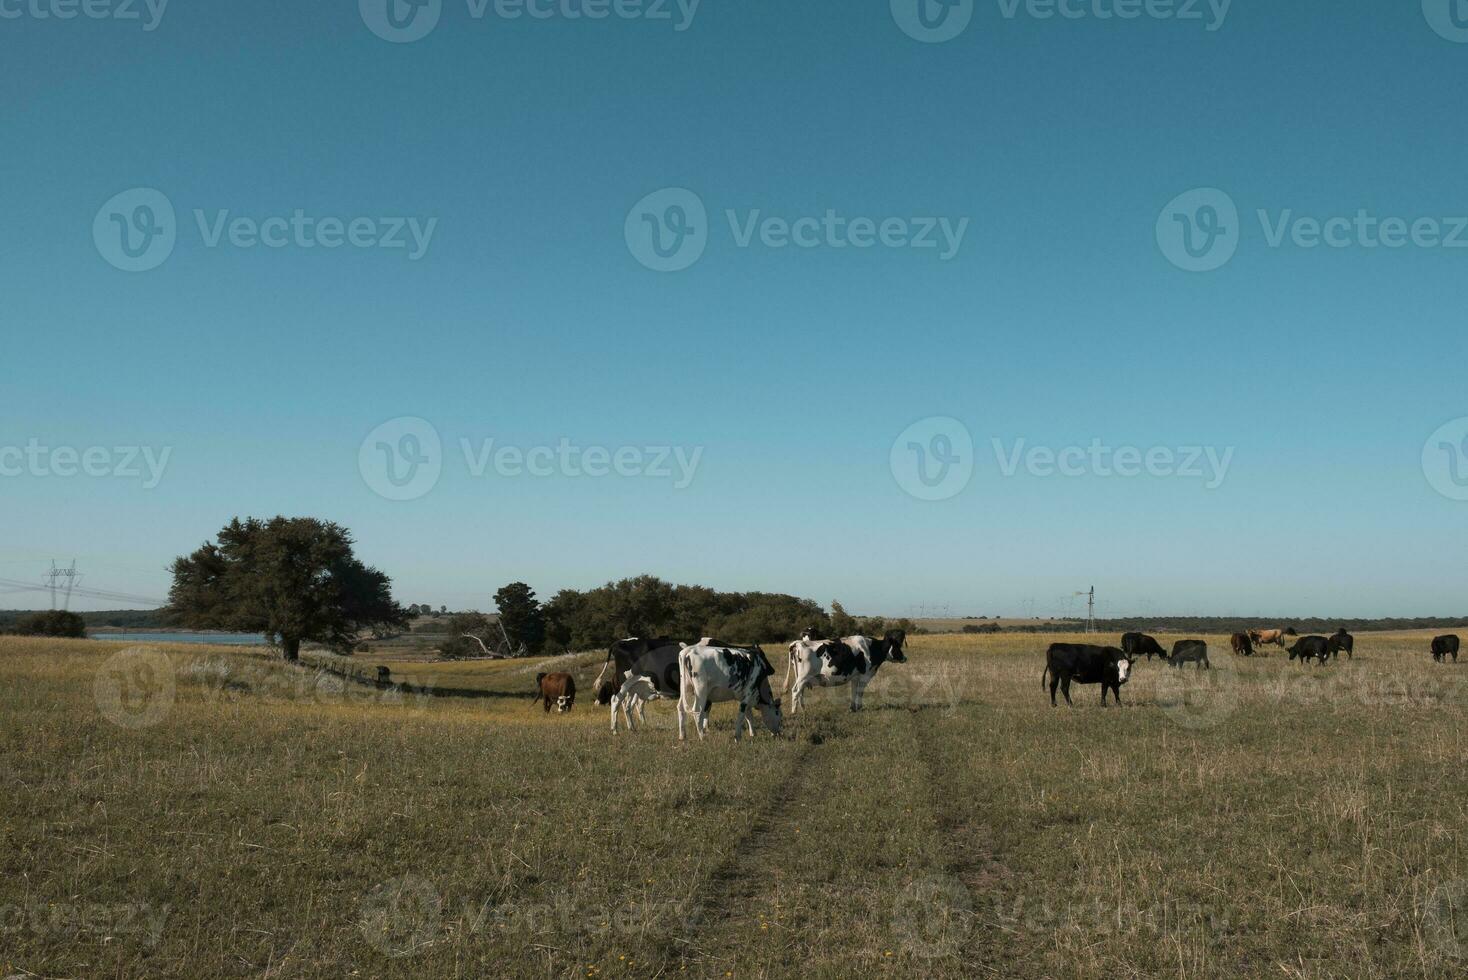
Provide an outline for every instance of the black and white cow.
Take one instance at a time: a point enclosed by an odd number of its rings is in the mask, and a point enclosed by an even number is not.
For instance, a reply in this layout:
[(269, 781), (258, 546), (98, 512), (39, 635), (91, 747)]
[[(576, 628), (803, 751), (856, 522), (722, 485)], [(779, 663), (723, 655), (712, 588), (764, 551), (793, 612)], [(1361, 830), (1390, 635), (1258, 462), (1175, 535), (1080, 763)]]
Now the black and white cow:
[[(792, 714), (804, 705), (804, 691), (811, 686), (830, 687), (851, 684), (852, 689), (850, 707), (852, 711), (860, 711), (865, 690), (884, 662), (905, 663), (905, 630), (890, 630), (879, 640), (863, 636), (821, 641), (804, 638), (789, 644), (789, 664), (782, 690), (791, 690)], [(792, 674), (795, 683), (791, 689)]]
[[(617, 712), (621, 710), (629, 729), (633, 728), (632, 712), (636, 711), (640, 720), (645, 721), (645, 701), (661, 698), (678, 698), (678, 653), (689, 641), (667, 638), (650, 638), (632, 637), (612, 644), (602, 670), (593, 686), (597, 703), (610, 706), (612, 733), (617, 732)], [(608, 669), (616, 665), (611, 680), (605, 679)]]
[(1042, 674), (1042, 692), (1046, 685), (1046, 674), (1051, 678), (1049, 686), (1052, 706), (1056, 705), (1056, 689), (1060, 688), (1069, 706), (1073, 705), (1069, 692), (1071, 681), (1083, 684), (1102, 684), (1102, 705), (1105, 706), (1108, 690), (1115, 693), (1116, 704), (1120, 704), (1120, 686), (1128, 680), (1132, 661), (1123, 650), (1113, 647), (1056, 642), (1047, 649), (1046, 666)]
[(763, 725), (776, 736), (782, 729), (781, 701), (773, 697), (769, 681), (775, 670), (759, 646), (744, 648), (719, 645), (707, 637), (696, 645), (685, 647), (679, 654), (678, 740), (686, 740), (686, 714), (696, 714), (695, 726), (701, 741), (707, 733), (710, 705), (716, 701), (738, 701), (739, 711), (735, 726), (735, 740), (739, 741), (747, 724), (753, 737), (751, 717), (758, 707)]

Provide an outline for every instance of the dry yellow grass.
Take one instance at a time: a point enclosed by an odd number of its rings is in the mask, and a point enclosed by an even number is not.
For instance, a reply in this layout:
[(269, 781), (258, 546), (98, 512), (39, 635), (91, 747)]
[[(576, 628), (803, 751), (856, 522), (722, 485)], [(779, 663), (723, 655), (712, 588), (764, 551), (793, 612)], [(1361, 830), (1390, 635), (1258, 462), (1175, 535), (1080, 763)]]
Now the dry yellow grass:
[(677, 746), (667, 704), (649, 708), (650, 730), (613, 737), (588, 691), (599, 657), (570, 660), (583, 697), (570, 717), (530, 707), (535, 663), (391, 664), (398, 680), (485, 691), (477, 699), (377, 691), (235, 649), (174, 646), (120, 656), (121, 644), (0, 639), (0, 976), (620, 976), (1449, 977), (1468, 969), (1468, 771), (1462, 739), (1468, 664), (1432, 664), (1423, 634), (1359, 634), (1355, 661), (1304, 667), (1274, 656), (1237, 661), (1211, 636), (1213, 672), (1140, 664), (1119, 708), (1100, 709), (1098, 688), (1076, 688), (1076, 709), (1052, 709), (1039, 685), (1047, 636), (915, 637), (909, 664), (884, 668), (860, 715), (845, 711), (845, 690), (817, 692), (783, 737), (732, 743), (731, 709), (716, 710), (713, 738)]

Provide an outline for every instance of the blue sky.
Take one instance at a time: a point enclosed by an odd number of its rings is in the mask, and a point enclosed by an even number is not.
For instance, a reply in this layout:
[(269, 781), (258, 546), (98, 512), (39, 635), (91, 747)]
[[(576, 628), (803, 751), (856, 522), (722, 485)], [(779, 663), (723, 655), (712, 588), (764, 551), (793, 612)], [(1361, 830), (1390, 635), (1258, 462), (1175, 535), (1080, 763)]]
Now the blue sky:
[[(585, 0), (559, 0), (548, 18), (512, 17), (447, 0), (426, 37), (392, 44), (370, 31), (357, 3), (171, 1), (157, 20), (36, 17), (52, 0), (0, 0), (0, 56), (12, 95), (0, 105), (5, 222), (0, 227), (0, 400), (0, 577), (35, 579), (51, 559), (78, 559), (92, 587), (162, 597), (169, 563), (237, 515), (307, 514), (343, 522), (407, 601), (485, 608), (498, 585), (522, 578), (544, 594), (642, 572), (729, 589), (781, 590), (889, 615), (946, 603), (958, 615), (1056, 611), (1060, 596), (1095, 583), (1104, 611), (1417, 616), (1462, 613), (1464, 501), (1423, 458), (1468, 410), (1461, 374), (1468, 247), (1374, 247), (1353, 227), (1340, 247), (1296, 245), (1296, 218), (1433, 219), (1445, 240), (1468, 210), (1462, 175), (1462, 90), (1468, 58), (1447, 11), (1415, 4), (1233, 2), (1225, 16), (1104, 18), (1114, 0), (1072, 6), (1073, 19), (990, 0), (952, 40), (928, 44), (902, 31), (887, 0), (845, 4), (703, 1), (693, 13), (569, 19)], [(1233, 449), (1221, 481), (1185, 475), (1004, 474), (1000, 446)], [(627, 448), (648, 469), (664, 445), (700, 455), (687, 487), (673, 477), (475, 472), (461, 446)], [(209, 245), (219, 220), (289, 218), (358, 220), (389, 240), (397, 218), (435, 223), (421, 258), (404, 248)], [(779, 247), (739, 236), (751, 220), (821, 218), (828, 212), (921, 235), (926, 218), (967, 225), (956, 252), (899, 245)], [(412, 500), (386, 500), (358, 452), (376, 427), (402, 417), (426, 419), (442, 445), (433, 488)], [(1168, 204), (1193, 189), (1218, 189), (1237, 210), (1228, 262), (1208, 272), (1183, 271), (1156, 229), (1178, 226)], [(919, 499), (892, 446), (910, 425), (931, 451), (932, 418), (956, 418), (973, 442), (968, 483), (939, 501)], [(147, 272), (117, 269), (93, 233), (133, 216), (133, 188), (156, 189), (175, 211), (174, 250)], [(669, 216), (654, 193), (688, 190), (704, 208), (702, 254), (679, 272), (646, 268), (625, 229)], [(161, 477), (65, 475), (65, 460), (5, 467), (28, 445), (86, 450), (135, 446), (170, 453)]]

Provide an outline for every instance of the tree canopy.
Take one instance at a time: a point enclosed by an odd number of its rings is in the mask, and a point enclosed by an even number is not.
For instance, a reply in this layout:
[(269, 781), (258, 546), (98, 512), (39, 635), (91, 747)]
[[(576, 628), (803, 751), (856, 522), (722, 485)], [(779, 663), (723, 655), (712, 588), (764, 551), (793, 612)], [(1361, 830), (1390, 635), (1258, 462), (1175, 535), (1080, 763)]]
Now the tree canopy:
[(310, 518), (276, 517), (267, 521), (235, 518), (219, 532), (217, 543), (208, 541), (192, 554), (175, 559), (168, 611), (170, 622), (190, 628), (259, 631), (278, 637), (285, 660), (297, 660), (302, 641), (309, 640), (350, 652), (362, 630), (380, 632), (405, 626), (408, 612), (391, 597), (391, 581), (386, 575), (356, 559), (350, 532), (334, 523)]

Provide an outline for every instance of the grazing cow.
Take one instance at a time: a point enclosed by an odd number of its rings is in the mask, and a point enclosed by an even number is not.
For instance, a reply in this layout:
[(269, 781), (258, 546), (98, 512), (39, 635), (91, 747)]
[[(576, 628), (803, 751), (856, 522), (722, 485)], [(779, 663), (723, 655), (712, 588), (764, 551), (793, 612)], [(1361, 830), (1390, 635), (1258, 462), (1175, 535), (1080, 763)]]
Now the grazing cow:
[(736, 742), (743, 736), (743, 726), (748, 725), (753, 736), (751, 717), (758, 706), (763, 724), (773, 735), (779, 735), (782, 726), (781, 701), (772, 696), (769, 680), (775, 670), (759, 647), (739, 648), (719, 645), (706, 638), (696, 645), (685, 647), (679, 654), (678, 740), (686, 740), (685, 722), (687, 714), (696, 714), (695, 725), (701, 741), (707, 733), (709, 709), (712, 702), (734, 700), (740, 704), (734, 734)]
[(1341, 651), (1347, 652), (1348, 660), (1353, 658), (1354, 637), (1343, 628), (1339, 629), (1327, 639), (1327, 653), (1332, 659), (1336, 659)]
[[(861, 636), (853, 636), (838, 640), (820, 641), (803, 638), (790, 644), (787, 674), (781, 690), (791, 690), (792, 714), (804, 705), (804, 691), (811, 686), (838, 686), (850, 683), (852, 687), (850, 709), (855, 712), (861, 709), (864, 692), (884, 662), (904, 663), (905, 630), (890, 630), (879, 640)], [(795, 683), (791, 689), (792, 674)]]
[(1329, 644), (1326, 637), (1315, 635), (1310, 635), (1299, 638), (1296, 643), (1289, 647), (1289, 659), (1294, 660), (1298, 658), (1302, 665), (1312, 658), (1323, 664), (1329, 660)]
[(1158, 657), (1165, 659), (1167, 655), (1165, 650), (1152, 636), (1138, 632), (1123, 633), (1121, 640), (1121, 648), (1131, 660), (1136, 660), (1145, 655), (1150, 662), (1154, 654)]
[(1168, 662), (1171, 667), (1179, 667), (1186, 662), (1193, 662), (1197, 665), (1195, 669), (1212, 669), (1208, 658), (1206, 641), (1194, 639), (1183, 639), (1175, 642)]
[(554, 700), (557, 712), (562, 713), (571, 711), (574, 705), (576, 689), (573, 675), (559, 671), (558, 673), (539, 673), (536, 678), (537, 692), (533, 704), (544, 700), (544, 712), (549, 713)]
[(1254, 652), (1252, 640), (1247, 633), (1233, 633), (1230, 638), (1231, 647), (1234, 654), (1244, 656), (1252, 656)]
[(1297, 635), (1293, 627), (1282, 629), (1250, 630), (1249, 635), (1255, 646), (1274, 644), (1283, 649), (1285, 645), (1285, 637)]
[(1042, 692), (1045, 688), (1046, 674), (1050, 676), (1049, 688), (1052, 706), (1056, 706), (1056, 689), (1060, 688), (1069, 706), (1073, 706), (1069, 691), (1071, 682), (1102, 685), (1101, 698), (1105, 707), (1108, 689), (1115, 694), (1116, 704), (1120, 704), (1120, 686), (1128, 680), (1131, 664), (1131, 660), (1123, 650), (1113, 647), (1058, 642), (1051, 644), (1047, 651), (1046, 666), (1042, 674)]
[(1455, 664), (1458, 658), (1459, 646), (1459, 637), (1454, 634), (1446, 634), (1434, 638), (1431, 642), (1431, 651), (1434, 662), (1445, 662), (1449, 655)]

